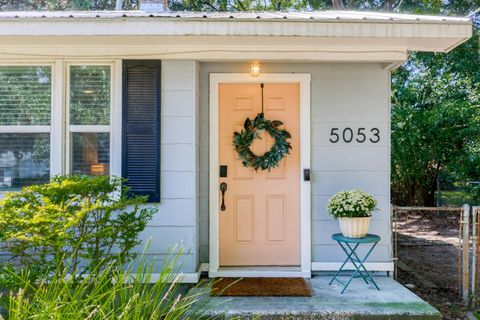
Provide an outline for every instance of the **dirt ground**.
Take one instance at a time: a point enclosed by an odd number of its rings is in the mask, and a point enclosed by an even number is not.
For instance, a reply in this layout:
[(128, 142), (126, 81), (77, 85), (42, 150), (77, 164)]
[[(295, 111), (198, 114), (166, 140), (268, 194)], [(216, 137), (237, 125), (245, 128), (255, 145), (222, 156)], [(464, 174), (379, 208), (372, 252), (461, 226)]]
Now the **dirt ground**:
[(458, 275), (458, 254), (459, 212), (418, 212), (402, 213), (398, 212), (398, 219), (398, 281), (405, 285), (440, 311), (445, 319), (467, 319), (465, 315), (466, 310), (459, 301)]

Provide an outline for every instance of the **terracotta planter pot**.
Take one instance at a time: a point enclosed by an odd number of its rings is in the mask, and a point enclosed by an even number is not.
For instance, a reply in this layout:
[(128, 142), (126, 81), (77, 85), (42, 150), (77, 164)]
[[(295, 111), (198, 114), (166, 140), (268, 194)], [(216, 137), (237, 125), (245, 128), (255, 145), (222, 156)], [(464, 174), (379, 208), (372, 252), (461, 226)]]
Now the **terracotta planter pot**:
[(338, 218), (340, 226), (342, 233), (345, 237), (354, 238), (360, 238), (364, 237), (368, 234), (369, 224), (370, 226), (371, 217), (346, 218), (344, 217), (342, 218)]

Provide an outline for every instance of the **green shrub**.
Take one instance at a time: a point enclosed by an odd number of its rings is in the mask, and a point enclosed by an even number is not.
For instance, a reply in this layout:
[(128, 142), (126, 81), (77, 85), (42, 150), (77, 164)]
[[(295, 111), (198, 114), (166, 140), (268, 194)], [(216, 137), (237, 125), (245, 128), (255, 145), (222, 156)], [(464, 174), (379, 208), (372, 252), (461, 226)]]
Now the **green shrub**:
[(330, 198), (327, 204), (327, 209), (331, 216), (335, 219), (345, 217), (349, 218), (360, 217), (369, 217), (376, 208), (377, 202), (371, 195), (361, 190), (353, 190), (349, 191), (342, 191), (337, 193)]
[(202, 312), (208, 309), (200, 297), (206, 293), (208, 286), (200, 287), (192, 294), (182, 294), (186, 291), (179, 287), (176, 264), (179, 255), (166, 262), (156, 281), (152, 281), (152, 265), (146, 265), (144, 258), (137, 269), (127, 268), (123, 271), (122, 267), (115, 264), (104, 264), (100, 271), (75, 279), (68, 277), (69, 268), (59, 269), (49, 281), (33, 284), (28, 276), (14, 276), (21, 287), (9, 295), (8, 302), (9, 320), (40, 319), (58, 319), (81, 320), (90, 319), (107, 320), (180, 319), (197, 319), (202, 317)]
[(16, 270), (29, 266), (29, 275), (34, 278), (48, 270), (63, 270), (68, 265), (70, 275), (92, 271), (93, 266), (99, 269), (113, 261), (123, 264), (136, 256), (131, 250), (140, 243), (139, 236), (155, 212), (154, 208), (141, 206), (147, 201), (142, 197), (127, 197), (128, 188), (122, 186), (123, 182), (119, 177), (61, 176), (53, 179), (50, 183), (25, 187), (21, 191), (8, 194), (0, 203), (0, 248), (10, 256), (10, 266), (14, 266)]

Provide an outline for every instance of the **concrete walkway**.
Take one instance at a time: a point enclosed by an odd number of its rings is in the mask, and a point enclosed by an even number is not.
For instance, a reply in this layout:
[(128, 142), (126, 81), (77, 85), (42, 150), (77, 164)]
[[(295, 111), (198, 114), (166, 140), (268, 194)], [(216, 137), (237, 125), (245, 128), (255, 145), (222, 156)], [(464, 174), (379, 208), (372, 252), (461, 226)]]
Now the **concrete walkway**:
[(438, 311), (413, 293), (389, 277), (379, 277), (375, 278), (382, 291), (377, 290), (372, 286), (368, 286), (360, 279), (355, 279), (344, 294), (340, 294), (341, 288), (339, 284), (327, 285), (331, 277), (321, 276), (316, 276), (308, 281), (312, 290), (313, 297), (215, 297), (205, 296), (203, 303), (208, 302), (208, 315), (218, 318), (263, 319), (400, 319), (442, 319)]

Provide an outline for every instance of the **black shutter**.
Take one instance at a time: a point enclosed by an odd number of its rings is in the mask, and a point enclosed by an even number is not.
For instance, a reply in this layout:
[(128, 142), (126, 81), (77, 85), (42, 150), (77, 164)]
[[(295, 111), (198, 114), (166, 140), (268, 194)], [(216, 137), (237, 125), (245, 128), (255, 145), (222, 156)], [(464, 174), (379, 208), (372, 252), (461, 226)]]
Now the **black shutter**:
[(149, 202), (160, 202), (160, 196), (160, 93), (161, 65), (159, 60), (123, 60), (123, 111), (122, 168), (122, 177), (128, 179), (127, 183), (133, 195), (147, 195)]

